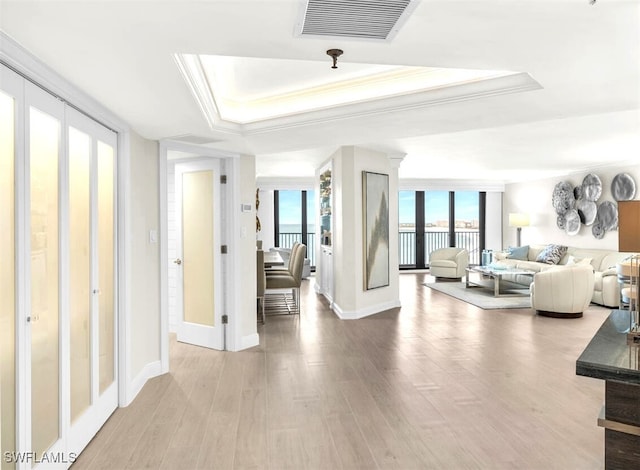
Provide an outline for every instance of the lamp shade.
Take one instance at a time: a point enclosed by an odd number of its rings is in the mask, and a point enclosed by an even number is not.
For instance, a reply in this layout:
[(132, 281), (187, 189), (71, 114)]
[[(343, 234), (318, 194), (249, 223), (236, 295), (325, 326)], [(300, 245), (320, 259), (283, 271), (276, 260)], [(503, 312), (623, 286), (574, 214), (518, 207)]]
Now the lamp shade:
[(509, 226), (514, 227), (525, 227), (530, 225), (529, 215), (521, 213), (509, 213)]

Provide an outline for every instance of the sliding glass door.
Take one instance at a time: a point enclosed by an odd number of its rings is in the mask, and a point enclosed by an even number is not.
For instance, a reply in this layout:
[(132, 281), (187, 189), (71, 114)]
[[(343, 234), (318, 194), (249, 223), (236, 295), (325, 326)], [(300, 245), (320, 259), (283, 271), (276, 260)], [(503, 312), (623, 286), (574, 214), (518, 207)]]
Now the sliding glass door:
[(307, 245), (307, 256), (310, 260), (311, 266), (315, 266), (315, 210), (316, 204), (315, 191), (299, 190), (275, 190), (274, 195), (275, 244), (279, 247), (290, 248), (296, 241)]
[(399, 191), (399, 263), (401, 268), (426, 268), (429, 264), (430, 253), (439, 248), (454, 246), (465, 248), (470, 252), (470, 264), (479, 264), (484, 241), (482, 234), (484, 229), (482, 213), (483, 193), (474, 191)]

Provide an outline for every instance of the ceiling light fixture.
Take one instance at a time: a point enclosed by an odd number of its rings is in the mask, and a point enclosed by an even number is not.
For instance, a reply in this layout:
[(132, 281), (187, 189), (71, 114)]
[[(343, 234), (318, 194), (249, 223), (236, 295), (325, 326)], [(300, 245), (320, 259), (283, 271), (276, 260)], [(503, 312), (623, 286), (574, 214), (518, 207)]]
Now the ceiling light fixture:
[(327, 55), (331, 56), (333, 60), (333, 64), (331, 68), (333, 69), (337, 69), (337, 58), (343, 54), (343, 51), (340, 49), (330, 49), (326, 51)]

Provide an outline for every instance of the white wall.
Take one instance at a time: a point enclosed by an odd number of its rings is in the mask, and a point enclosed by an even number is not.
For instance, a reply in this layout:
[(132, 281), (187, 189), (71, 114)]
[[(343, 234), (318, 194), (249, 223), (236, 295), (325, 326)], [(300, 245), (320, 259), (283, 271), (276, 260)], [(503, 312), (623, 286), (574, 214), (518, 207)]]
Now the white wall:
[[(597, 239), (592, 235), (590, 226), (582, 226), (579, 233), (573, 236), (568, 235), (556, 226), (556, 214), (552, 204), (552, 195), (555, 185), (562, 181), (566, 181), (575, 186), (581, 184), (585, 176), (591, 172), (595, 174), (602, 180), (603, 192), (598, 202), (610, 201), (615, 202), (611, 194), (611, 183), (615, 175), (623, 172), (628, 173), (635, 179), (636, 187), (640, 186), (640, 165), (634, 166), (603, 168), (568, 175), (564, 177), (553, 178), (530, 182), (516, 183), (507, 185), (505, 189), (503, 217), (505, 222), (503, 225), (504, 247), (515, 245), (516, 239), (516, 229), (508, 226), (508, 214), (512, 212), (522, 212), (530, 214), (530, 226), (522, 229), (522, 244), (537, 244), (554, 243), (583, 248), (590, 248), (618, 250), (618, 236), (617, 231), (611, 231), (606, 233), (603, 239)], [(635, 199), (640, 199), (640, 193), (637, 189)]]
[(334, 296), (334, 309), (341, 318), (358, 318), (400, 306), (399, 291), (398, 250), (393, 248), (398, 246), (398, 230), (389, 230), (389, 286), (366, 291), (364, 285), (364, 250), (362, 172), (366, 171), (389, 174), (389, 227), (398, 227), (398, 164), (386, 154), (357, 147), (349, 146), (340, 148), (333, 156), (332, 184), (333, 204), (333, 228)]
[[(233, 241), (229, 241), (230, 247), (235, 250), (236, 259), (235, 270), (235, 284), (229, 284), (228, 288), (232, 290), (235, 296), (234, 316), (239, 332), (240, 344), (231, 345), (234, 350), (239, 350), (258, 345), (256, 297), (257, 291), (256, 265), (255, 194), (256, 190), (255, 179), (255, 157), (244, 155), (234, 161), (234, 171), (237, 171), (237, 193), (242, 204), (251, 204), (252, 210), (248, 212), (240, 212), (239, 221), (239, 233), (232, 234)], [(240, 211), (239, 206), (236, 210)]]
[[(159, 229), (159, 153), (158, 142), (146, 140), (132, 132), (130, 136), (130, 238), (131, 248), (130, 309), (128, 318), (130, 327), (130, 343), (131, 347), (129, 379), (134, 380), (147, 370), (154, 369), (160, 360), (160, 257), (159, 244), (150, 242), (149, 231)], [(149, 377), (139, 378), (145, 380)]]
[(503, 216), (502, 218), (503, 211), (502, 207), (503, 201), (503, 192), (491, 191), (486, 191), (486, 217), (485, 221), (486, 225), (485, 230), (485, 248), (492, 250), (501, 250), (503, 245)]

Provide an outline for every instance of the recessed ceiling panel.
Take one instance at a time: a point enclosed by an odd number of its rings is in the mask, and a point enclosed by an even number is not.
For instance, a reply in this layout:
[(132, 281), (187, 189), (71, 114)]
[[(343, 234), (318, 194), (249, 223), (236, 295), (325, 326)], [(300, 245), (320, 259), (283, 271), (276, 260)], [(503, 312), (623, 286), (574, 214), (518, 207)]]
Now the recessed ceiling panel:
[(387, 40), (396, 32), (401, 18), (407, 14), (410, 5), (414, 4), (418, 0), (307, 0), (302, 26), (301, 35), (326, 36)]
[(348, 106), (432, 91), (436, 91), (459, 85), (484, 82), (516, 74), (509, 71), (453, 69), (391, 65), (340, 63), (339, 70), (333, 70), (326, 61), (309, 61), (201, 55), (178, 55), (177, 60), (209, 123), (214, 127), (221, 121), (238, 124), (249, 124), (276, 118), (289, 117), (326, 109), (342, 109), (341, 114), (349, 114)]

